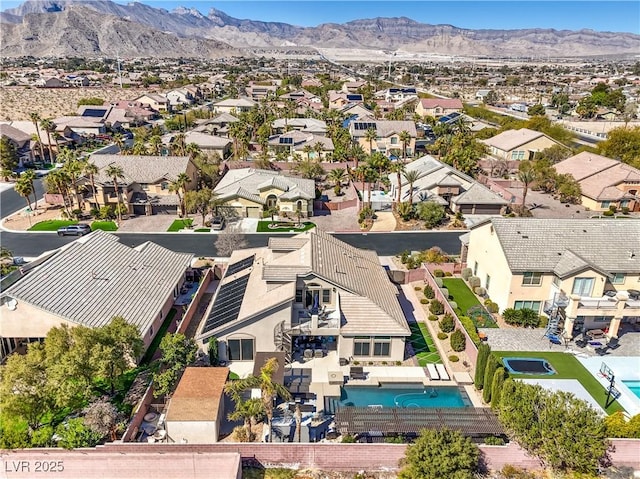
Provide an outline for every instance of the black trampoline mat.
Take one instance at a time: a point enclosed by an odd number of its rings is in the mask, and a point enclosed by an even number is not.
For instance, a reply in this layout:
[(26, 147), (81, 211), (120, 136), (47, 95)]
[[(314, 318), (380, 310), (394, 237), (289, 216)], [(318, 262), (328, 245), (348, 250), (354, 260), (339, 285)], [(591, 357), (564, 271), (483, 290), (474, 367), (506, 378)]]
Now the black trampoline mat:
[(507, 362), (508, 366), (512, 371), (516, 373), (535, 374), (548, 374), (553, 371), (546, 366), (546, 361), (541, 359), (517, 359), (505, 359), (505, 362)]

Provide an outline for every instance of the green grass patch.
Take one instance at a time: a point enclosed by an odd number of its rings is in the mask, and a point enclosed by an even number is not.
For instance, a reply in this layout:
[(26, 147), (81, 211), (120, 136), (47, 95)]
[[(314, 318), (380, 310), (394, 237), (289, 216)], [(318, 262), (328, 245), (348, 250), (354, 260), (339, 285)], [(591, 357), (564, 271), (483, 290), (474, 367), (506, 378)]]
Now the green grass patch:
[(210, 232), (210, 228), (197, 228), (199, 229), (195, 229), (195, 232), (203, 233), (204, 232)]
[(625, 410), (617, 401), (613, 402), (608, 408), (605, 408), (607, 393), (605, 389), (574, 356), (566, 353), (556, 352), (523, 352), (493, 351), (499, 358), (510, 357), (542, 358), (547, 360), (556, 371), (556, 375), (541, 375), (519, 374), (509, 373), (513, 378), (528, 379), (576, 379), (588, 392), (599, 405), (609, 414), (619, 411)]
[(173, 222), (170, 226), (167, 231), (170, 232), (175, 232), (179, 231), (183, 229), (187, 229), (192, 226), (193, 220), (189, 218), (190, 219), (180, 219), (173, 221)]
[(239, 375), (236, 373), (231, 371), (229, 374), (229, 379), (232, 380), (236, 380), (240, 379)]
[(91, 227), (92, 231), (100, 230), (105, 231), (117, 231), (118, 227), (115, 222), (111, 221), (95, 221), (91, 223)]
[(449, 291), (450, 298), (458, 305), (456, 312), (458, 316), (470, 316), (476, 327), (485, 328), (497, 328), (498, 326), (488, 312), (484, 315), (470, 315), (466, 312), (471, 308), (480, 306), (483, 307), (480, 302), (467, 285), (463, 279), (459, 278), (442, 278), (444, 287)]
[(60, 228), (79, 223), (75, 220), (47, 220), (36, 223), (27, 230), (30, 231), (56, 231)]
[(410, 341), (416, 357), (420, 366), (424, 367), (428, 364), (433, 364), (442, 362), (433, 340), (425, 324), (421, 323), (409, 323), (411, 334), (409, 341)]
[(159, 346), (162, 339), (166, 333), (177, 311), (173, 307), (169, 312), (163, 323), (156, 334), (153, 340), (142, 359), (140, 363), (142, 365), (146, 365), (150, 363), (154, 356)]
[(259, 221), (257, 228), (257, 232), (261, 233), (278, 232), (301, 232), (306, 231), (317, 226), (311, 222), (302, 222), (299, 228), (296, 222), (286, 225), (282, 222), (273, 222), (274, 226), (279, 225), (276, 227), (269, 227), (273, 223), (270, 221)]

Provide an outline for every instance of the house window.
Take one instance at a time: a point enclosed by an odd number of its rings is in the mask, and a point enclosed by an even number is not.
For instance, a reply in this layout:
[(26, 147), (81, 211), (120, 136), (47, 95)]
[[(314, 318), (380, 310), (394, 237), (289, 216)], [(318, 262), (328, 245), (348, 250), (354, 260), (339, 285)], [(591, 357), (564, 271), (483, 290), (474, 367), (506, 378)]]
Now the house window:
[(393, 145), (397, 145), (398, 143), (398, 138), (396, 137), (391, 137), (390, 142)]
[(380, 338), (375, 338), (373, 342), (374, 346), (373, 356), (386, 357), (390, 356), (390, 347), (391, 341), (390, 337), (378, 337)]
[(168, 190), (169, 188), (169, 183), (165, 181), (166, 182), (161, 182), (161, 190)]
[(554, 275), (552, 282), (553, 285), (559, 288), (561, 284), (561, 279), (557, 276)]
[(370, 344), (371, 342), (369, 337), (356, 337), (354, 341), (353, 356), (370, 356)]
[(474, 262), (473, 275), (475, 276), (477, 275), (478, 267), (478, 262), (476, 261)]
[(595, 278), (575, 278), (573, 286), (572, 293), (583, 297), (587, 297), (591, 295)]
[(629, 207), (630, 201), (631, 200), (622, 200), (620, 203), (620, 207), (623, 208), (625, 208)]
[(591, 318), (593, 322), (610, 323), (613, 318), (614, 317), (608, 316), (596, 316)]
[(526, 272), (524, 273), (523, 274), (522, 285), (541, 285), (542, 273), (538, 272)]
[(530, 309), (538, 313), (539, 313), (541, 304), (541, 301), (530, 301), (525, 300), (521, 301), (515, 301), (514, 304), (514, 309), (518, 310), (521, 309)]
[(254, 340), (250, 338), (246, 339), (228, 339), (228, 356), (230, 361), (250, 361), (254, 359)]
[(323, 289), (322, 292), (322, 302), (323, 304), (330, 303), (331, 301), (331, 290), (327, 289)]
[(488, 290), (490, 285), (490, 281), (491, 279), (490, 275), (487, 274), (486, 276), (485, 289), (487, 289)]
[(601, 208), (605, 209), (609, 209), (611, 202), (609, 201), (602, 201), (601, 204)]
[(296, 303), (302, 303), (303, 299), (303, 290), (301, 289), (296, 289), (296, 293), (295, 300)]
[(612, 278), (611, 281), (612, 284), (623, 284), (625, 280), (625, 274), (623, 273), (614, 273)]

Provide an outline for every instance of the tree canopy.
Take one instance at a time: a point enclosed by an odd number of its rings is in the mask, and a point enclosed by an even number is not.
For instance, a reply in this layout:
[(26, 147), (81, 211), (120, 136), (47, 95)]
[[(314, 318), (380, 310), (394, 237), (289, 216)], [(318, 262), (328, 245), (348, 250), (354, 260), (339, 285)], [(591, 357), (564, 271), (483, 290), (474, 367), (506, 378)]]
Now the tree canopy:
[(621, 127), (613, 129), (608, 132), (607, 140), (600, 142), (597, 147), (598, 153), (607, 157), (619, 160), (632, 166), (640, 169), (640, 126), (630, 128)]

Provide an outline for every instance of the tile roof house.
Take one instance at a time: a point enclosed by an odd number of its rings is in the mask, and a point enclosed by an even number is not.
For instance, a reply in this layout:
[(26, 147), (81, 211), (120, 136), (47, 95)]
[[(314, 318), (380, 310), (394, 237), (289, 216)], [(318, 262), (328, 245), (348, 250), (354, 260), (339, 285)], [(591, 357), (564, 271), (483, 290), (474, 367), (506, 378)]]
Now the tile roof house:
[(301, 212), (302, 217), (308, 217), (313, 215), (313, 201), (315, 197), (315, 184), (314, 180), (286, 176), (276, 171), (246, 168), (228, 170), (213, 190), (223, 204), (219, 208), (227, 216), (235, 218), (261, 218), (264, 211), (270, 208), (278, 208), (281, 213), (295, 214), (297, 210)]
[(489, 148), (489, 154), (493, 157), (499, 160), (513, 161), (530, 160), (534, 158), (535, 153), (557, 145), (563, 146), (560, 143), (543, 133), (525, 128), (521, 128), (516, 130), (508, 130), (485, 140), (479, 140)]
[(219, 341), (220, 359), (231, 361), (253, 361), (257, 352), (283, 351), (288, 361), (300, 360), (296, 344), (312, 336), (324, 344), (338, 367), (339, 359), (353, 357), (358, 360), (402, 361), (404, 357), (405, 340), (411, 334), (398, 298), (398, 289), (390, 281), (375, 252), (355, 248), (324, 232), (311, 230), (289, 238), (272, 236), (267, 247), (234, 251), (218, 290), (201, 323), (197, 339), (205, 342), (214, 335)]
[(187, 185), (186, 190), (195, 188), (197, 181), (197, 169), (188, 156), (157, 156), (94, 154), (88, 160), (99, 168), (99, 173), (94, 176), (97, 191), (94, 199), (89, 178), (82, 179), (87, 184), (85, 206), (90, 208), (103, 206), (108, 204), (117, 205), (118, 199), (114, 186), (113, 179), (106, 175), (106, 171), (112, 164), (121, 167), (125, 178), (118, 181), (122, 200), (129, 210), (129, 214), (140, 215), (149, 215), (161, 212), (177, 214), (179, 202), (177, 194), (170, 191), (170, 185), (181, 173), (185, 173), (191, 180)]
[(44, 338), (50, 329), (59, 325), (98, 327), (106, 325), (114, 316), (120, 316), (139, 329), (146, 348), (150, 344), (170, 310), (185, 279), (185, 272), (190, 266), (192, 254), (174, 252), (151, 242), (146, 242), (134, 248), (120, 242), (117, 236), (99, 230), (81, 238), (56, 252), (42, 263), (26, 272), (23, 277), (2, 292), (1, 299), (0, 329), (3, 338)]
[(218, 115), (215, 118), (203, 120), (197, 120), (198, 126), (192, 130), (195, 131), (200, 131), (205, 132), (222, 137), (229, 137), (229, 124), (240, 121), (236, 116), (226, 112)]
[(341, 109), (350, 104), (364, 104), (364, 99), (362, 94), (356, 93), (346, 93), (341, 91), (329, 90), (328, 93), (328, 107), (331, 109)]
[(462, 100), (456, 98), (452, 99), (444, 98), (423, 98), (416, 104), (415, 113), (421, 116), (430, 116), (435, 118), (455, 112), (461, 112), (463, 108)]
[(231, 155), (233, 142), (228, 138), (202, 132), (194, 131), (190, 131), (185, 134), (185, 144), (194, 143), (201, 149), (203, 153), (216, 154), (223, 160), (227, 158)]
[(231, 98), (216, 102), (212, 104), (213, 111), (216, 113), (228, 113), (233, 114), (250, 111), (253, 108), (258, 105), (258, 102), (248, 98), (231, 99)]
[(8, 139), (14, 146), (18, 154), (19, 162), (19, 166), (22, 166), (22, 162), (28, 162), (33, 161), (34, 157), (31, 147), (31, 135), (19, 129), (13, 127), (8, 124), (0, 124), (0, 136)]
[(156, 111), (162, 112), (171, 111), (171, 106), (169, 100), (165, 96), (158, 94), (145, 94), (141, 96), (134, 99), (133, 101), (147, 106), (152, 109)]
[(635, 321), (640, 314), (640, 295), (636, 294), (640, 287), (640, 222), (593, 219), (586, 220), (568, 219), (492, 218), (471, 228), (467, 241), (463, 245), (462, 256), (467, 258), (467, 265), (480, 280), (488, 295), (501, 308), (530, 309), (560, 320), (558, 327), (568, 337), (572, 337), (576, 329), (607, 329), (609, 337), (616, 337), (621, 323)]
[[(384, 154), (389, 154), (391, 149), (401, 151), (403, 147), (402, 141), (400, 139), (400, 133), (404, 131), (408, 132), (410, 136), (410, 140), (406, 146), (406, 155), (411, 156), (415, 149), (415, 142), (417, 135), (416, 127), (414, 121), (373, 120), (364, 119), (362, 120), (352, 121), (349, 125), (349, 132), (353, 140), (360, 144), (367, 154), (378, 151)], [(367, 130), (374, 129), (376, 132), (376, 138), (371, 142), (366, 138)]]
[(297, 130), (292, 130), (269, 138), (268, 145), (276, 154), (283, 152), (291, 156), (295, 153), (299, 153), (304, 157), (311, 159), (317, 158), (323, 160), (333, 153), (334, 149), (334, 145), (332, 139), (326, 136), (309, 133)]
[(167, 436), (171, 442), (194, 444), (210, 444), (218, 442), (220, 423), (225, 419), (224, 402), (224, 387), (229, 375), (229, 367), (187, 367), (184, 372), (169, 402), (165, 418)]
[[(464, 214), (500, 214), (502, 208), (508, 204), (506, 200), (479, 183), (467, 175), (462, 173), (430, 156), (426, 155), (405, 165), (405, 171), (417, 171), (419, 175), (418, 180), (413, 183), (413, 204), (423, 201), (435, 201), (450, 208), (455, 212), (459, 211)], [(398, 194), (398, 188), (401, 188), (401, 201), (408, 201), (410, 185), (401, 174), (401, 185), (398, 185), (397, 174), (389, 174), (388, 176), (391, 186), (390, 195), (395, 199)]]
[(273, 121), (271, 126), (275, 133), (284, 133), (291, 130), (295, 130), (318, 135), (326, 135), (327, 129), (327, 125), (325, 121), (312, 118), (287, 118), (289, 119), (280, 118)]
[(557, 173), (570, 175), (580, 184), (582, 205), (594, 211), (607, 211), (612, 206), (618, 208), (627, 208), (631, 211), (640, 211), (640, 170), (619, 161), (585, 151), (564, 160), (553, 166)]

